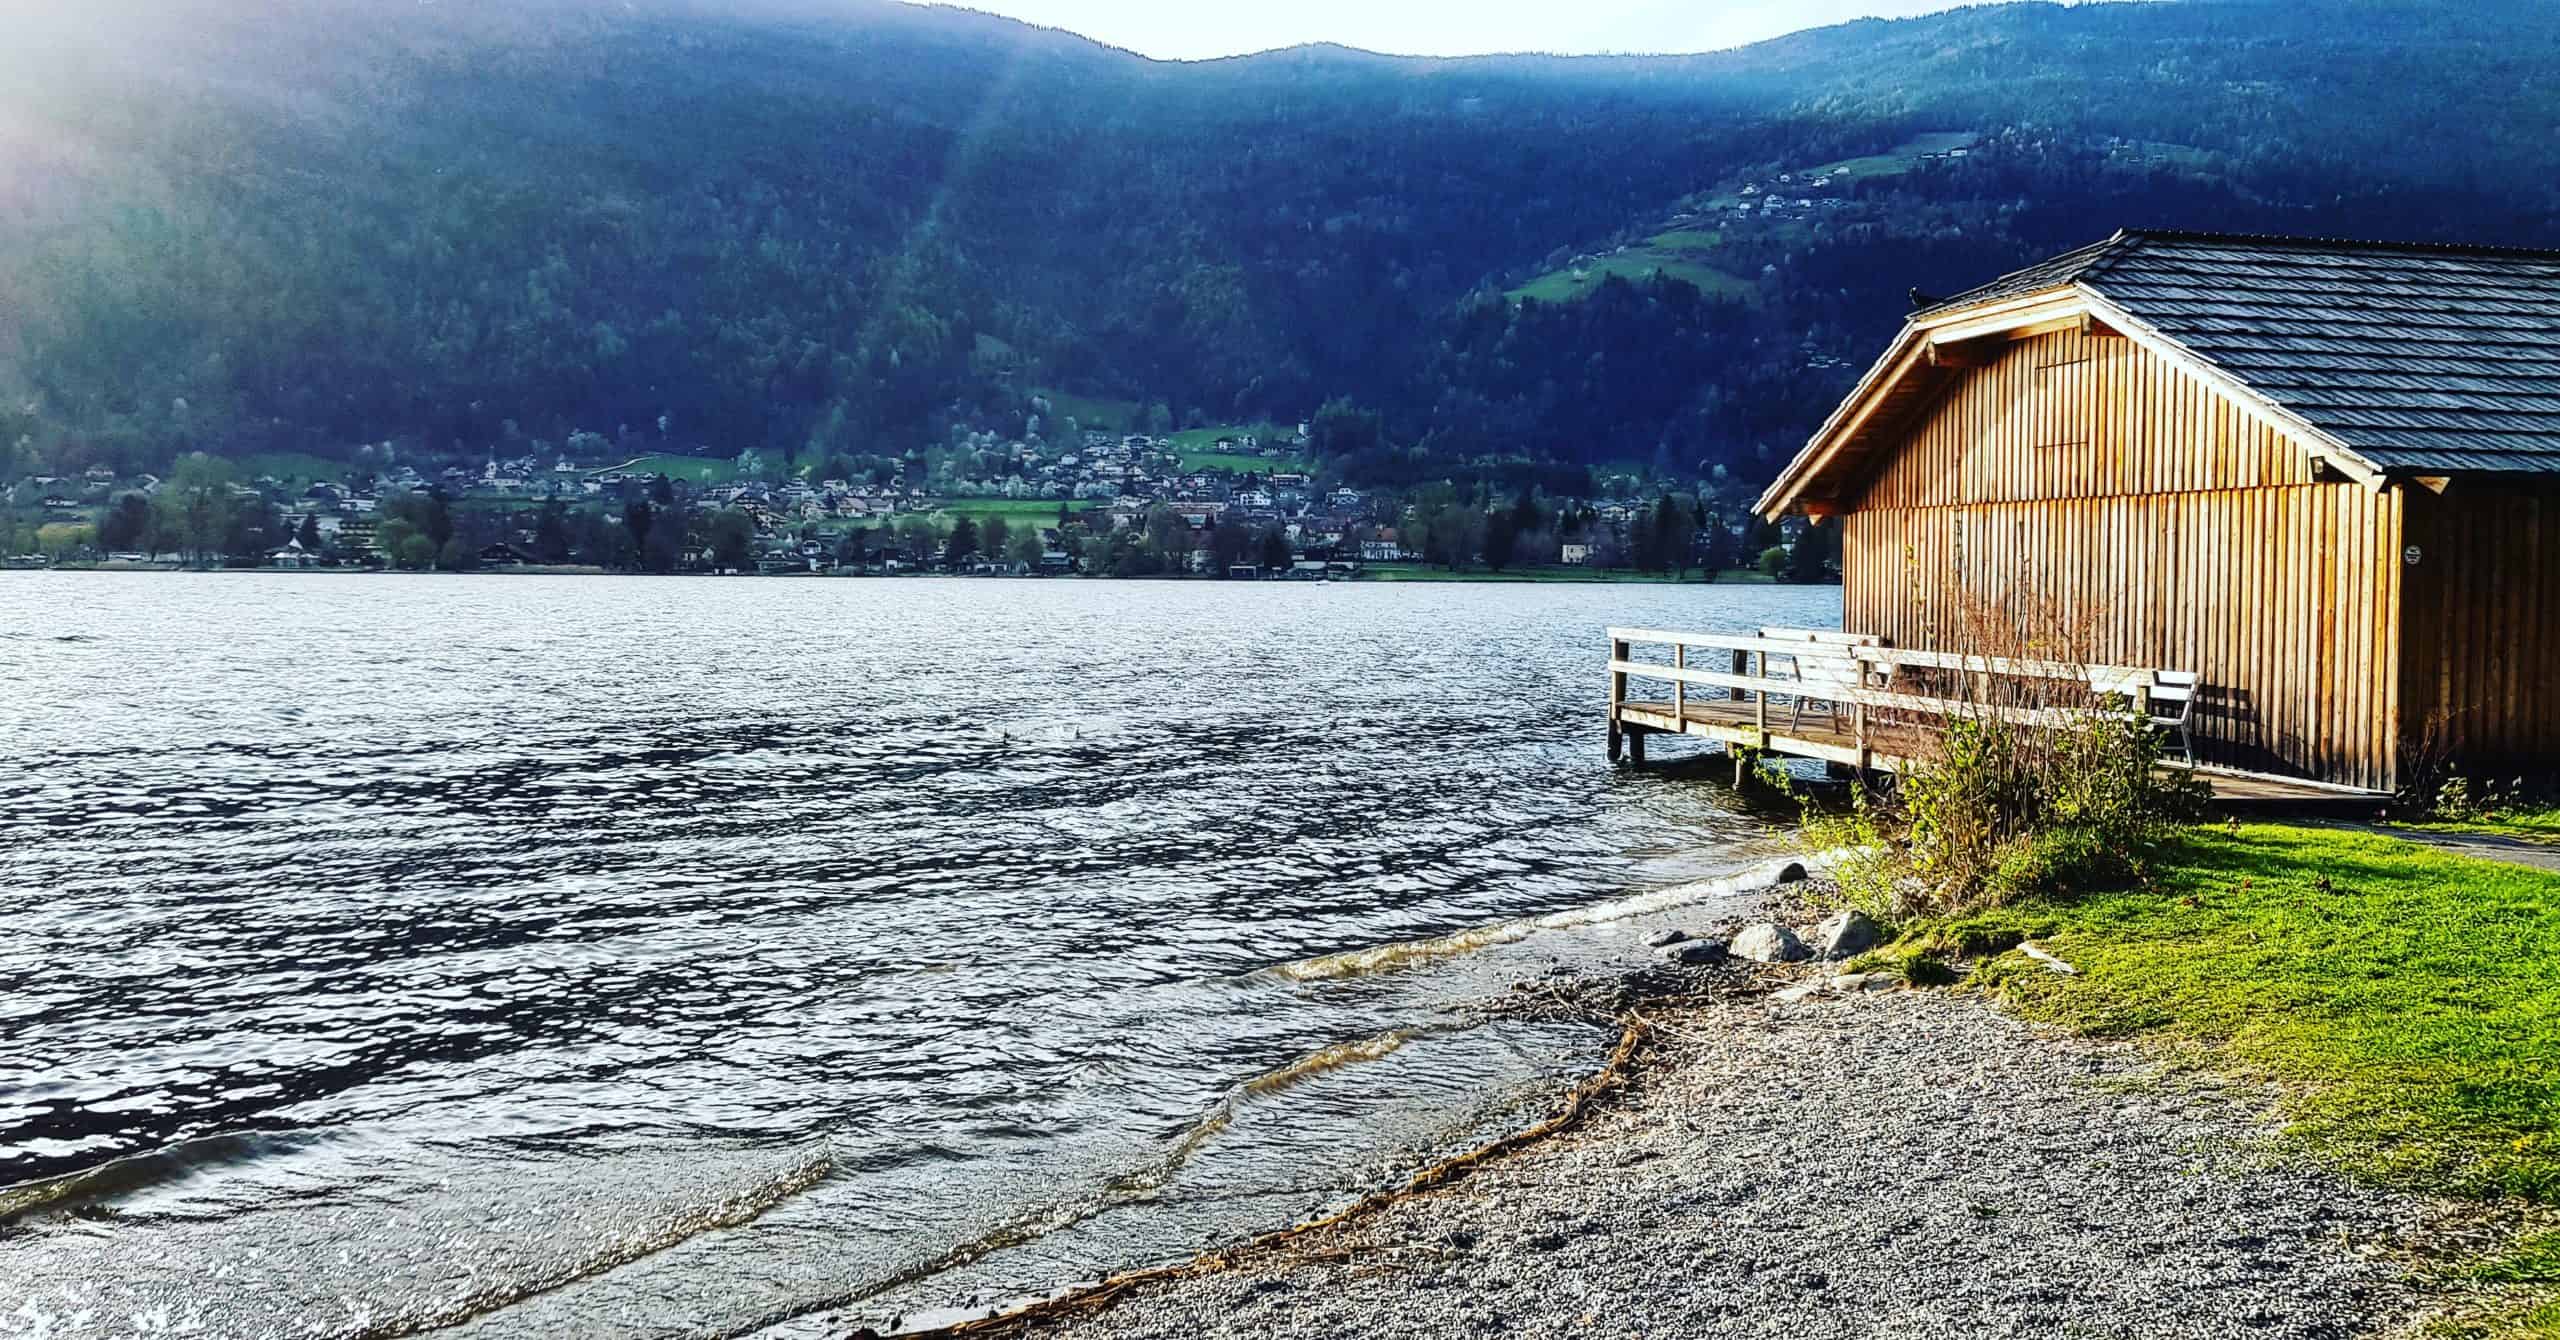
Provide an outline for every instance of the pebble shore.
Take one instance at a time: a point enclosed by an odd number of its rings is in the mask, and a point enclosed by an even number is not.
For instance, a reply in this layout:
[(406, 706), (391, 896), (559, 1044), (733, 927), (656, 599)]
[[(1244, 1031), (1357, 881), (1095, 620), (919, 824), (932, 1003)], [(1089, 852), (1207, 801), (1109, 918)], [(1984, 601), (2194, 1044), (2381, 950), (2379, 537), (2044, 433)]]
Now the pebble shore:
[(1727, 966), (1686, 970), (1703, 992), (1649, 1009), (1651, 1040), (1618, 1098), (1581, 1125), (1437, 1189), (1247, 1254), (1228, 1270), (1136, 1288), (1101, 1311), (1031, 1323), (1023, 1334), (1085, 1338), (1569, 1336), (1686, 1337), (2256, 1337), (2303, 1340), (2404, 1333), (2429, 1310), (2425, 1294), (2406, 1278), (2403, 1247), (2426, 1231), (2427, 1204), (2349, 1184), (2279, 1150), (2263, 1090), (2165, 1073), (2131, 1046), (2064, 1038), (2022, 1023), (1979, 998), (1941, 991), (1780, 992), (1823, 971)]

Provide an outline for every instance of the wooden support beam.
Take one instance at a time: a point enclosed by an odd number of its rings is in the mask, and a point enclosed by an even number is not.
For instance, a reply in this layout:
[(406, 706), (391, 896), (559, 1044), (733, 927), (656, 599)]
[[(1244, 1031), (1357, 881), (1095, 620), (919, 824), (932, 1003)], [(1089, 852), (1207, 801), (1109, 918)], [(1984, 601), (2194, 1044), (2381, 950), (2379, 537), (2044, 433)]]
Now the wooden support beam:
[(2006, 340), (1995, 337), (1985, 340), (1933, 341), (1928, 347), (1928, 362), (1934, 368), (1959, 369), (1976, 369), (1988, 366), (1996, 361)]
[(1611, 671), (1609, 683), (1607, 743), (1607, 760), (1614, 764), (1621, 756), (1624, 729), (1621, 720), (1621, 708), (1626, 699), (1627, 674), (1615, 667), (1626, 662), (1629, 656), (1629, 643), (1625, 638), (1613, 637), (1611, 643)]

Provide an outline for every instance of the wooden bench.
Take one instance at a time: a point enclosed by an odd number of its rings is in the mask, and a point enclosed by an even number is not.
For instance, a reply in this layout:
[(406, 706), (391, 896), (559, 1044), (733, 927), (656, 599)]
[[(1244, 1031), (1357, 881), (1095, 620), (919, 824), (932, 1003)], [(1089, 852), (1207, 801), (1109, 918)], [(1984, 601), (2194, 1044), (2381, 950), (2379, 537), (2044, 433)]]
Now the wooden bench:
[(1850, 649), (1883, 647), (1884, 639), (1874, 635), (1835, 630), (1764, 626), (1757, 631), (1763, 641), (1806, 644), (1804, 653), (1779, 655), (1787, 664), (1784, 670), (1767, 670), (1771, 678), (1793, 677), (1806, 691), (1792, 695), (1790, 727), (1800, 727), (1807, 708), (1838, 721), (1840, 704), (1847, 699), (1845, 691), (1865, 687), (1879, 687), (1890, 681), (1889, 669), (1880, 677), (1851, 654)]
[(2176, 737), (2184, 760), (2191, 768), (2196, 762), (2191, 732), (2195, 701), (2201, 688), (2200, 677), (2195, 671), (2156, 671), (2149, 695), (2146, 715), (2154, 726)]

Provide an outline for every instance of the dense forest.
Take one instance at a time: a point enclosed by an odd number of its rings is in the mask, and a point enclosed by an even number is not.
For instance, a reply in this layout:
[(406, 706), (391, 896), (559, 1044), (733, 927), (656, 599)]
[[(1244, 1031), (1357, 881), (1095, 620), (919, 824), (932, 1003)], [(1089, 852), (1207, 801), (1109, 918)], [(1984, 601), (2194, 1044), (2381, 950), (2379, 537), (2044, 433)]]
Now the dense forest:
[(1325, 47), (1173, 65), (984, 15), (871, 0), (563, 0), (439, 6), (374, 0), (103, 2), (30, 17), (0, 64), (0, 445), (28, 469), (155, 468), (189, 450), (351, 457), (368, 442), (458, 454), (592, 433), (623, 446), (796, 460), (897, 451), (969, 428), (1023, 423), (1036, 392), (1162, 405), (1175, 427), (1296, 420), (1341, 397), (1378, 415), (1378, 433), (1330, 464), (1346, 476), (1398, 483), (1507, 460), (1762, 478), (1825, 412), (1922, 289), (1943, 293), (2128, 224), (2529, 243), (2560, 241), (2547, 138), (2560, 110), (2560, 9), (2532, 1), (2198, 0), (2165, 4), (1984, 6), (1911, 21), (1852, 23), (1712, 56), (1402, 60)]

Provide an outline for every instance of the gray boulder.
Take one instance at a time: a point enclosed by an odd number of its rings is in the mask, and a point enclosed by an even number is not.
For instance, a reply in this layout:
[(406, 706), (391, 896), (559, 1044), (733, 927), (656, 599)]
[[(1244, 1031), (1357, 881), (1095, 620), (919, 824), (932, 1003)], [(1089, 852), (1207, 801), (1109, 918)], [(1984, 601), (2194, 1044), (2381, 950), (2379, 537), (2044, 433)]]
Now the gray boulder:
[(1875, 948), (1881, 941), (1881, 928), (1863, 913), (1852, 909), (1840, 912), (1822, 922), (1814, 931), (1813, 948), (1816, 956), (1826, 961), (1842, 961)]
[(1710, 939), (1704, 940), (1684, 940), (1661, 946), (1657, 950), (1658, 956), (1669, 962), (1693, 966), (1720, 963), (1728, 957), (1728, 949), (1724, 942)]
[(1678, 944), (1690, 938), (1686, 931), (1674, 927), (1657, 932), (1646, 940), (1647, 947), (1660, 948)]
[(1760, 923), (1745, 928), (1735, 936), (1730, 949), (1734, 955), (1760, 963), (1791, 963), (1808, 958), (1808, 952), (1800, 940), (1789, 930), (1773, 923)]

